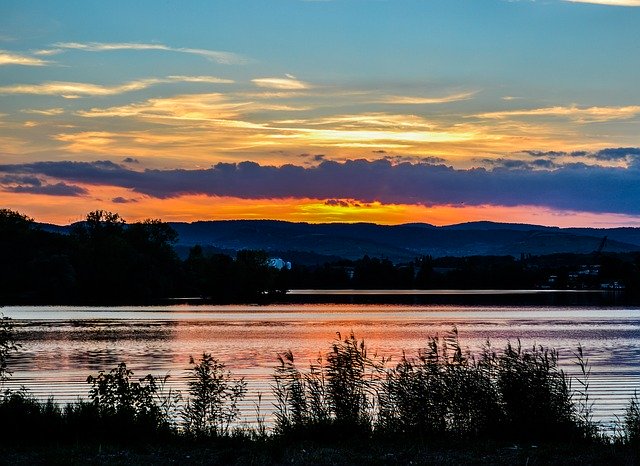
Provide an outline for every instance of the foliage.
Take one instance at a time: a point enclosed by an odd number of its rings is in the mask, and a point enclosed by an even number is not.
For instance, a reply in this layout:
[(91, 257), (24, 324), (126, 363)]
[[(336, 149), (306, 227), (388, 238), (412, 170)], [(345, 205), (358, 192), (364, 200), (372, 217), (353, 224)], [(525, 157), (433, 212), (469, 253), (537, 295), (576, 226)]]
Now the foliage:
[[(431, 289), (435, 288), (458, 289), (523, 289), (549, 285), (549, 276), (556, 276), (553, 287), (594, 288), (616, 281), (626, 286), (626, 296), (637, 297), (640, 292), (640, 253), (599, 254), (597, 268), (592, 255), (556, 254), (545, 256), (524, 256), (519, 260), (511, 256), (435, 257), (425, 256), (404, 263), (393, 263), (389, 259), (365, 256), (356, 261), (295, 251), (282, 252), (282, 257), (293, 262), (293, 268), (278, 270), (268, 265), (268, 255), (265, 251), (239, 250), (234, 255), (211, 246), (195, 246), (181, 259), (176, 252), (187, 253), (183, 246), (176, 246), (178, 234), (170, 225), (154, 218), (128, 224), (118, 213), (101, 210), (90, 211), (84, 220), (65, 230), (36, 224), (30, 217), (8, 209), (0, 209), (0, 253), (4, 267), (0, 268), (0, 304), (138, 304), (155, 303), (181, 296), (198, 297), (217, 303), (245, 302), (262, 303), (278, 299), (289, 289)], [(586, 273), (584, 267), (599, 271)]]
[[(120, 364), (108, 372), (100, 371), (97, 376), (88, 376), (87, 381), (91, 386), (89, 393), (89, 397), (97, 415), (108, 422), (116, 421), (123, 424), (132, 423), (153, 430), (168, 430), (172, 425), (171, 415), (179, 398), (170, 391), (165, 394), (164, 389), (168, 376), (158, 377), (149, 374), (137, 380), (133, 378), (133, 371), (127, 369), (125, 362)], [(80, 411), (87, 408), (79, 405)]]
[(275, 406), (275, 431), (281, 434), (291, 433), (295, 431), (306, 430), (310, 427), (321, 428), (330, 424), (331, 414), (328, 398), (325, 376), (325, 369), (322, 365), (322, 357), (318, 358), (316, 364), (311, 364), (309, 372), (304, 374), (295, 366), (294, 356), (291, 351), (287, 351), (277, 356), (279, 364), (275, 369), (273, 391), (276, 399)]
[(640, 398), (636, 391), (626, 407), (623, 426), (624, 441), (636, 448), (640, 448)]
[[(528, 350), (509, 344), (500, 352), (494, 351), (488, 342), (477, 360), (461, 347), (455, 327), (441, 338), (432, 337), (414, 359), (404, 355), (395, 367), (385, 368), (386, 361), (369, 355), (365, 344), (352, 334), (343, 339), (338, 335), (325, 359), (319, 358), (304, 372), (298, 369), (291, 351), (280, 355), (273, 386), (276, 404), (274, 437), (268, 435), (257, 404), (258, 428), (253, 433), (235, 428), (246, 389), (244, 379), (234, 379), (222, 363), (205, 352), (197, 362), (191, 357), (189, 397), (182, 411), (182, 430), (173, 423), (179, 398), (163, 387), (167, 379), (148, 375), (137, 380), (123, 362), (108, 372), (88, 377), (90, 402), (80, 401), (61, 407), (51, 399), (41, 402), (24, 390), (6, 392), (0, 399), (0, 445), (31, 444), (35, 425), (40, 443), (108, 442), (127, 444), (191, 439), (241, 442), (250, 439), (275, 445), (293, 441), (342, 444), (355, 438), (363, 442), (406, 442), (411, 445), (468, 442), (533, 442), (537, 445), (581, 441), (581, 445), (602, 445), (609, 439), (593, 430), (588, 396), (577, 403), (572, 395), (569, 379), (557, 366), (558, 356), (555, 351), (539, 347)], [(637, 393), (627, 407), (618, 446), (635, 452), (640, 442), (640, 402)], [(577, 354), (585, 382), (583, 389), (588, 390), (588, 364), (580, 347)]]
[(574, 354), (576, 363), (581, 373), (574, 379), (577, 383), (574, 389), (574, 401), (575, 405), (577, 422), (580, 429), (585, 437), (591, 439), (603, 438), (603, 434), (598, 423), (594, 421), (593, 412), (593, 407), (594, 403), (590, 395), (590, 389), (591, 367), (588, 360), (584, 354), (583, 346), (579, 344)]
[(31, 443), (34, 438), (34, 429), (37, 425), (37, 438), (47, 441), (52, 438), (56, 438), (63, 429), (65, 420), (60, 406), (51, 398), (44, 402), (39, 401), (29, 394), (25, 389), (15, 391), (6, 391), (0, 399), (0, 441), (8, 444)]
[(557, 366), (557, 352), (537, 346), (528, 351), (508, 343), (501, 353), (494, 352), (488, 342), (478, 360), (462, 349), (455, 327), (442, 338), (432, 337), (414, 359), (404, 355), (395, 367), (385, 369), (385, 361), (369, 357), (364, 343), (351, 334), (348, 338), (334, 342), (323, 366), (321, 358), (305, 374), (298, 369), (291, 351), (279, 356), (279, 365), (276, 369), (274, 391), (276, 402), (276, 432), (282, 435), (318, 436), (318, 432), (352, 432), (432, 438), (473, 439), (484, 438), (533, 441), (552, 440), (556, 438), (577, 439), (596, 439), (597, 432), (585, 406), (581, 412), (573, 399), (568, 376)]
[(7, 360), (10, 353), (18, 349), (18, 345), (15, 341), (14, 334), (13, 325), (9, 317), (0, 315), (0, 388), (11, 374), (11, 372), (7, 366)]
[(344, 341), (339, 334), (326, 358), (326, 365), (320, 356), (315, 364), (311, 364), (308, 373), (303, 373), (296, 367), (293, 354), (289, 351), (278, 356), (279, 365), (276, 369), (273, 388), (276, 400), (276, 432), (283, 434), (313, 433), (317, 436), (340, 432), (346, 435), (361, 435), (370, 433), (372, 428), (379, 381), (384, 362), (368, 356), (364, 340), (359, 342), (352, 332)]
[(456, 328), (443, 338), (433, 337), (428, 340), (427, 347), (419, 352), (417, 361), (404, 355), (397, 366), (389, 371), (381, 392), (379, 428), (388, 432), (418, 432), (423, 436), (440, 435), (449, 435), (457, 437), (484, 436), (501, 421), (501, 411), (499, 403), (499, 395), (491, 377), (490, 367), (478, 363), (468, 355), (464, 354), (458, 340)]
[(509, 433), (517, 438), (533, 437), (534, 438), (551, 439), (557, 436), (577, 435), (575, 411), (570, 388), (570, 382), (564, 371), (558, 368), (558, 356), (557, 351), (534, 345), (530, 351), (524, 351), (519, 342), (515, 347), (509, 342), (502, 354), (493, 363), (497, 363), (497, 385), (500, 391), (506, 416), (506, 428)]
[(186, 434), (197, 438), (225, 436), (229, 434), (230, 428), (239, 416), (239, 404), (242, 400), (246, 392), (246, 384), (244, 379), (233, 379), (229, 371), (225, 371), (225, 365), (207, 353), (203, 353), (198, 362), (190, 358), (191, 369), (188, 383), (190, 396), (182, 413), (184, 430)]
[(364, 340), (358, 341), (353, 333), (343, 340), (338, 332), (338, 337), (332, 345), (332, 350), (327, 356), (326, 376), (327, 380), (327, 391), (329, 406), (336, 422), (361, 426), (370, 426), (372, 422), (376, 392), (376, 384), (382, 365), (377, 363), (374, 359), (368, 357), (367, 350)]

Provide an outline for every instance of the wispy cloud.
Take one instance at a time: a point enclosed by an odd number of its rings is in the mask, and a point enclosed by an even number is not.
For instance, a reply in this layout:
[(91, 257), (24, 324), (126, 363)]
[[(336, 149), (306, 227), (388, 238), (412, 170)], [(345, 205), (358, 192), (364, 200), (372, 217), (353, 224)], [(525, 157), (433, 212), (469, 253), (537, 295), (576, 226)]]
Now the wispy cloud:
[(3, 50), (0, 50), (0, 66), (5, 65), (37, 66), (43, 66), (48, 64), (48, 62), (39, 58), (29, 56), (15, 53)]
[(284, 78), (270, 77), (253, 79), (252, 82), (258, 87), (274, 89), (287, 90), (302, 90), (311, 88), (309, 84), (297, 79), (294, 76), (288, 75)]
[(640, 0), (564, 0), (573, 3), (586, 3), (613, 6), (636, 7), (640, 7)]
[(57, 55), (64, 52), (64, 50), (60, 49), (39, 49), (41, 50), (36, 50), (32, 52), (34, 55), (43, 56), (50, 56)]
[(105, 108), (93, 108), (87, 111), (78, 112), (79, 116), (88, 117), (136, 117), (155, 120), (165, 119), (176, 120), (204, 121), (213, 119), (217, 120), (237, 117), (245, 103), (229, 102), (223, 94), (217, 93), (209, 93), (207, 94), (199, 94), (181, 95), (164, 98), (152, 98), (143, 102), (120, 106)]
[(41, 115), (46, 116), (50, 116), (59, 115), (65, 112), (63, 108), (49, 108), (47, 109), (23, 109), (22, 111), (23, 113)]
[(0, 94), (21, 94), (44, 95), (59, 95), (66, 98), (77, 98), (83, 96), (106, 96), (119, 94), (144, 89), (159, 82), (155, 79), (144, 79), (113, 86), (107, 86), (87, 83), (65, 82), (56, 81), (37, 84), (21, 84), (5, 86), (0, 86)]
[(490, 119), (506, 119), (514, 117), (563, 117), (579, 123), (604, 122), (607, 121), (632, 118), (640, 114), (640, 106), (601, 107), (558, 106), (533, 109), (510, 110), (484, 113), (475, 115), (476, 117)]
[(233, 80), (227, 79), (211, 76), (192, 76), (176, 75), (168, 76), (168, 80), (171, 81), (198, 83), (224, 84), (231, 84), (235, 82)]
[(405, 105), (424, 105), (439, 104), (462, 101), (471, 99), (478, 91), (472, 91), (470, 92), (463, 92), (440, 97), (430, 97), (408, 96), (387, 96), (375, 102), (377, 103), (381, 103)]
[(221, 84), (232, 83), (233, 81), (216, 77), (206, 76), (170, 76), (166, 78), (151, 78), (132, 81), (118, 85), (110, 86), (88, 83), (67, 82), (55, 81), (36, 84), (20, 84), (4, 86), (0, 86), (0, 94), (21, 94), (44, 95), (59, 95), (65, 98), (77, 98), (85, 96), (107, 96), (120, 94), (145, 89), (153, 85), (176, 82), (211, 83)]
[(205, 94), (188, 94), (159, 98), (152, 98), (145, 101), (119, 106), (104, 108), (93, 108), (89, 110), (76, 112), (83, 117), (133, 117), (158, 122), (173, 124), (183, 124), (180, 122), (194, 122), (209, 123), (219, 126), (264, 129), (264, 125), (236, 120), (242, 115), (268, 111), (298, 111), (307, 110), (309, 107), (289, 105), (279, 105), (261, 102), (231, 100), (227, 95), (219, 93), (207, 93)]
[(221, 64), (235, 65), (247, 63), (247, 59), (237, 54), (229, 52), (195, 48), (173, 47), (162, 44), (146, 43), (112, 43), (90, 42), (86, 43), (70, 42), (61, 42), (53, 44), (54, 49), (62, 49), (79, 50), (89, 52), (103, 52), (125, 50), (133, 50), (144, 51), (152, 50), (183, 53), (198, 55)]

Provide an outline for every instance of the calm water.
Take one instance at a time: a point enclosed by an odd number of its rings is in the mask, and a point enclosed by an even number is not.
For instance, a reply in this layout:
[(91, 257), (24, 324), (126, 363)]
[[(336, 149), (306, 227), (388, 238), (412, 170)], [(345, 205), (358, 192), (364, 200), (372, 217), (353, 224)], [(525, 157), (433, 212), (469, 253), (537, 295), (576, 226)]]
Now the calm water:
[(259, 392), (263, 394), (262, 412), (271, 411), (270, 384), (277, 353), (291, 349), (302, 368), (328, 350), (338, 331), (345, 335), (352, 331), (367, 342), (371, 352), (397, 360), (403, 349), (410, 355), (424, 346), (427, 337), (444, 333), (456, 325), (463, 345), (475, 353), (488, 338), (496, 349), (519, 338), (525, 347), (536, 343), (560, 350), (561, 364), (570, 372), (576, 372), (572, 354), (578, 344), (582, 344), (592, 365), (591, 394), (595, 402), (596, 418), (610, 424), (616, 414), (620, 415), (635, 389), (640, 389), (640, 307), (411, 305), (352, 304), (291, 304), (267, 306), (196, 306), (182, 305), (158, 307), (4, 307), (0, 311), (14, 320), (21, 350), (10, 359), (11, 386), (24, 386), (37, 396), (45, 398), (52, 395), (60, 402), (73, 401), (87, 393), (86, 377), (102, 369), (110, 369), (123, 360), (141, 377), (149, 373), (159, 375), (170, 374), (170, 382), (174, 388), (184, 388), (189, 356), (209, 352), (224, 362), (233, 373), (248, 380), (249, 395), (244, 406), (245, 418), (250, 421), (254, 416), (254, 403)]

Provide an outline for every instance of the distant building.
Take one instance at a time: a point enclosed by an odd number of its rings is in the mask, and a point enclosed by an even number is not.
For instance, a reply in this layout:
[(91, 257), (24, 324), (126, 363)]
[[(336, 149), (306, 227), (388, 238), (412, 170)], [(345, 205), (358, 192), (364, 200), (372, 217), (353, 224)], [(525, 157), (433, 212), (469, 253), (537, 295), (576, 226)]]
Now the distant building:
[(282, 260), (284, 259), (278, 258), (269, 258), (267, 261), (267, 265), (270, 267), (275, 268), (279, 270), (285, 269), (290, 270), (292, 266), (291, 262), (287, 261)]

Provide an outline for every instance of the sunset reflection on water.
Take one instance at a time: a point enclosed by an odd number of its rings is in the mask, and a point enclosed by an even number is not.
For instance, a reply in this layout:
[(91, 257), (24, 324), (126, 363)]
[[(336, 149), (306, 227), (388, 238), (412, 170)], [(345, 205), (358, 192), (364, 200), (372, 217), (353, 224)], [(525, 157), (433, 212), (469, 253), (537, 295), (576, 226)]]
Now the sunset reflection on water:
[(580, 342), (593, 366), (592, 397), (595, 401), (596, 417), (609, 422), (620, 412), (635, 389), (640, 388), (640, 309), (627, 307), (580, 307), (422, 305), (290, 304), (267, 306), (188, 306), (97, 308), (69, 307), (5, 307), (2, 312), (15, 321), (20, 350), (9, 362), (13, 374), (9, 386), (25, 386), (36, 396), (45, 398), (52, 394), (60, 402), (72, 401), (87, 394), (86, 377), (100, 370), (108, 370), (123, 360), (140, 377), (148, 373), (159, 375), (169, 374), (172, 387), (184, 390), (189, 357), (209, 352), (226, 364), (235, 375), (245, 377), (249, 387), (246, 409), (251, 410), (258, 393), (262, 393), (266, 411), (271, 409), (269, 392), (278, 353), (291, 349), (299, 366), (303, 369), (327, 353), (338, 333), (344, 338), (351, 332), (366, 342), (370, 355), (391, 358), (391, 366), (397, 362), (403, 351), (412, 357), (425, 346), (428, 338), (449, 332), (454, 326), (458, 329), (462, 346), (476, 353), (488, 339), (496, 349), (519, 339), (525, 348), (537, 344), (557, 348), (560, 352), (562, 365), (571, 373), (576, 373), (572, 353)]

